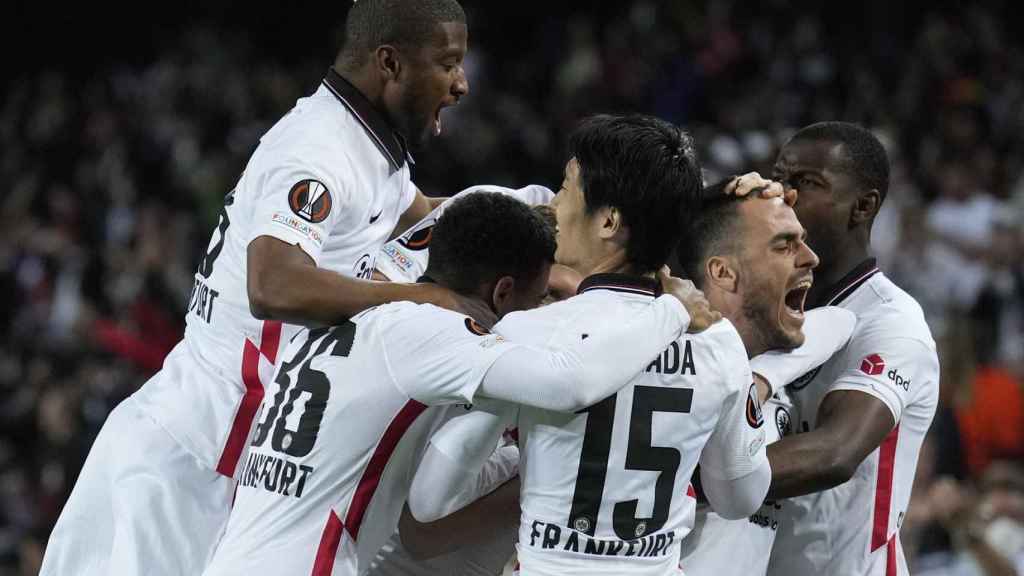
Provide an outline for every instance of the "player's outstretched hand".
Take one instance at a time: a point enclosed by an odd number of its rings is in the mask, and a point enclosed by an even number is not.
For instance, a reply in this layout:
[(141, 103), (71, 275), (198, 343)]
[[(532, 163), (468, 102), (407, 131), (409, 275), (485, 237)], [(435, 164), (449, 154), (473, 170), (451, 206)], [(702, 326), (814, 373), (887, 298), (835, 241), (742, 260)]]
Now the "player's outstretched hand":
[(727, 195), (746, 196), (752, 193), (764, 198), (782, 197), (788, 205), (793, 206), (798, 198), (796, 189), (786, 190), (781, 183), (763, 178), (758, 172), (750, 172), (737, 177), (724, 189)]
[(702, 291), (696, 288), (692, 281), (671, 276), (667, 269), (663, 267), (658, 274), (664, 293), (676, 297), (685, 307), (691, 318), (687, 333), (700, 333), (722, 318), (720, 313), (712, 309)]

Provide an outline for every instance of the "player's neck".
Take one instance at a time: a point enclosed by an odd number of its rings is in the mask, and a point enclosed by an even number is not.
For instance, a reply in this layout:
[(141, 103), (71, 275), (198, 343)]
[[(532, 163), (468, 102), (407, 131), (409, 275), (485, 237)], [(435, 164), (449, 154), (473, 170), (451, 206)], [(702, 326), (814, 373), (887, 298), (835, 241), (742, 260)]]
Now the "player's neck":
[(479, 324), (488, 329), (492, 328), (497, 321), (497, 315), (487, 301), (482, 297), (478, 295), (466, 295), (453, 292), (455, 299), (458, 304), (458, 309), (454, 311), (462, 313), (471, 317)]
[(597, 274), (609, 273), (654, 277), (654, 272), (647, 273), (639, 272), (635, 266), (626, 258), (626, 254), (624, 250), (617, 250), (609, 254), (604, 255), (596, 259), (579, 272), (585, 277)]
[(839, 282), (857, 266), (872, 256), (867, 243), (851, 242), (837, 250), (828, 262), (824, 261), (814, 270), (814, 281), (806, 299), (807, 302), (819, 303), (821, 298), (827, 294)]
[(340, 65), (336, 61), (334, 68), (338, 75), (355, 87), (376, 109), (386, 116), (386, 110), (382, 100), (383, 92), (383, 88), (373, 75), (374, 73), (370, 68), (366, 66), (354, 69), (350, 69)]

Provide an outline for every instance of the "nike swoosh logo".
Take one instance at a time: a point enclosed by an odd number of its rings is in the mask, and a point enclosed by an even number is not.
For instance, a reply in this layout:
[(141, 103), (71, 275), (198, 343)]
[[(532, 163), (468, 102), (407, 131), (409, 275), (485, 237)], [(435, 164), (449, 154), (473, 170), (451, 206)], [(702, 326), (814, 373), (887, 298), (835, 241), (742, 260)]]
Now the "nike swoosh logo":
[(383, 208), (376, 216), (371, 216), (369, 223), (373, 224), (379, 219), (383, 212)]

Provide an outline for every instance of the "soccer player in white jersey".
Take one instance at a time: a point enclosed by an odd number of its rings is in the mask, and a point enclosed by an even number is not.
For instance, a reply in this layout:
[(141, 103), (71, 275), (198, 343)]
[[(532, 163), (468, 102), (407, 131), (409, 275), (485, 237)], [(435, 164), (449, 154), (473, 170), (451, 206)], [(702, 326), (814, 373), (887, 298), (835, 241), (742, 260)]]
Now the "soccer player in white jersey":
[(219, 222), (195, 276), (184, 339), (168, 356), (161, 371), (109, 415), (50, 538), (41, 573), (48, 576), (200, 573), (226, 523), (236, 478), (263, 393), (282, 346), (302, 324), (334, 323), (376, 304), (399, 300), (452, 302), (451, 293), (438, 286), (367, 282), (379, 250), (389, 238), (426, 216), (433, 206), (412, 184), (406, 140), (418, 142), (440, 131), (440, 110), (457, 102), (469, 90), (462, 67), (468, 37), (464, 13), (455, 0), (361, 0), (348, 11), (345, 45), (317, 91), (299, 102), (262, 139), (233, 191), (226, 196)]
[[(740, 334), (755, 371), (767, 362), (786, 363), (773, 369), (774, 376), (784, 372), (794, 378), (823, 363), (848, 341), (856, 322), (853, 313), (830, 306), (805, 315), (802, 310), (817, 259), (804, 242), (805, 233), (792, 208), (778, 195), (772, 197), (726, 194), (726, 187), (735, 184), (725, 181), (705, 189), (704, 203), (685, 228), (676, 253), (681, 272), (703, 290), (712, 306), (732, 322)], [(705, 505), (697, 506), (694, 529), (683, 539), (681, 565), (687, 576), (764, 575), (778, 525), (778, 512), (785, 502), (766, 502), (751, 517), (735, 520), (723, 518)], [(770, 444), (789, 432), (793, 418), (792, 407), (782, 386), (764, 404), (766, 442)], [(771, 350), (786, 350), (786, 354), (770, 354)], [(754, 174), (765, 185), (771, 184)]]
[[(677, 574), (679, 541), (686, 531), (686, 486), (699, 459), (706, 472), (705, 489), (717, 510), (732, 518), (748, 515), (760, 505), (771, 477), (764, 451), (759, 408), (742, 339), (729, 322), (719, 322), (703, 333), (673, 342), (622, 390), (573, 415), (523, 407), (517, 417), (521, 455), (521, 520), (517, 555), (522, 575), (623, 574)], [(700, 169), (689, 136), (670, 124), (647, 116), (598, 116), (583, 121), (570, 137), (571, 153), (562, 186), (552, 205), (557, 215), (559, 244), (556, 259), (585, 275), (578, 296), (532, 311), (508, 315), (494, 329), (505, 337), (551, 346), (564, 346), (610, 333), (645, 308), (658, 291), (652, 273), (665, 264), (690, 212), (699, 207), (701, 192)], [(452, 511), (448, 487), (457, 486), (469, 463), (491, 451), (484, 441), (473, 455), (452, 455), (432, 444), (415, 480), (409, 504), (413, 517), (428, 522)], [(505, 426), (500, 413), (492, 419), (492, 429), (479, 428), (478, 438), (492, 437)], [(617, 354), (625, 354), (641, 341), (625, 343)], [(798, 332), (801, 318), (791, 320)]]
[[(699, 292), (677, 279), (666, 279), (674, 292), (647, 304), (632, 323), (584, 342), (565, 343), (561, 351), (520, 345), (491, 334), (468, 315), (430, 305), (398, 303), (372, 308), (341, 325), (302, 332), (288, 347), (265, 402), (265, 409), (240, 476), (239, 488), (227, 529), (205, 574), (213, 576), (272, 574), (354, 575), (364, 573), (377, 550), (395, 530), (419, 456), (433, 429), (462, 408), (448, 409), (443, 404), (471, 404), (488, 398), (527, 403), (555, 410), (576, 411), (624, 385), (638, 367), (691, 324), (687, 307), (696, 306), (694, 323), (706, 323), (711, 314)], [(546, 293), (548, 272), (555, 249), (553, 232), (538, 214), (521, 202), (504, 194), (470, 194), (451, 204), (435, 226), (426, 276), (467, 299), (493, 309), (497, 315), (538, 305)], [(612, 354), (626, 342), (644, 337), (648, 342), (625, 353)]]
[[(519, 523), (511, 519), (492, 529), (477, 533), (475, 538), (449, 553), (422, 559), (413, 556), (407, 551), (396, 533), (381, 548), (371, 563), (367, 576), (485, 576), (499, 574), (512, 552)], [(387, 243), (382, 250), (377, 262), (375, 277), (384, 280), (414, 282), (424, 274), (429, 260), (430, 244), (433, 228), (447, 206), (464, 195), (479, 192), (499, 193), (511, 195), (532, 206), (547, 205), (555, 194), (545, 186), (531, 185), (518, 189), (489, 185), (479, 185), (463, 190), (437, 207), (423, 220), (414, 225), (400, 237)], [(475, 500), (488, 494), (518, 475), (518, 447), (512, 442), (506, 442), (496, 448), (473, 482), (471, 498)], [(554, 288), (551, 283), (558, 272), (553, 265), (549, 282), (549, 299)], [(517, 506), (517, 491), (510, 493)]]
[[(898, 533), (909, 501), (920, 448), (933, 417), (938, 397), (939, 367), (935, 346), (919, 304), (879, 272), (869, 251), (871, 226), (888, 189), (889, 163), (884, 147), (867, 129), (848, 123), (827, 121), (800, 129), (782, 148), (774, 168), (774, 178), (798, 193), (794, 209), (808, 232), (808, 242), (821, 258), (815, 283), (807, 298), (809, 307), (832, 304), (854, 312), (859, 320), (850, 342), (827, 363), (786, 386), (801, 418), (792, 424), (797, 434), (785, 438), (767, 448), (774, 474), (769, 499), (789, 498), (780, 514), (779, 528), (768, 574), (791, 576), (834, 574), (854, 576), (903, 576), (909, 573)], [(762, 372), (776, 388), (783, 379)]]

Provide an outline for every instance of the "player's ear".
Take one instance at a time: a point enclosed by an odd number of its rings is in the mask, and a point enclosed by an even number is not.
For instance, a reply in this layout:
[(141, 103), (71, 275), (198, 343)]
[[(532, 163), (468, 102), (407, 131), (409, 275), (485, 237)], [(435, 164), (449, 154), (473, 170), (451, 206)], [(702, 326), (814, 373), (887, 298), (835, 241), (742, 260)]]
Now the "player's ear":
[(389, 45), (380, 45), (374, 53), (375, 66), (381, 76), (385, 80), (395, 80), (401, 72), (401, 64), (398, 55), (398, 50), (395, 46)]
[(738, 271), (729, 258), (724, 256), (712, 256), (707, 260), (704, 272), (706, 282), (713, 285), (726, 292), (731, 293), (736, 293), (738, 289)]
[(615, 207), (604, 206), (597, 210), (594, 215), (595, 221), (599, 225), (598, 234), (601, 239), (609, 239), (624, 232), (625, 230), (625, 224), (622, 213)]
[(514, 304), (515, 279), (511, 276), (502, 276), (495, 284), (491, 294), (491, 303), (492, 307), (498, 315), (500, 317), (507, 313), (512, 311)]
[(859, 195), (853, 205), (851, 212), (851, 224), (857, 224), (870, 223), (878, 213), (881, 203), (881, 196), (877, 189), (871, 189)]

